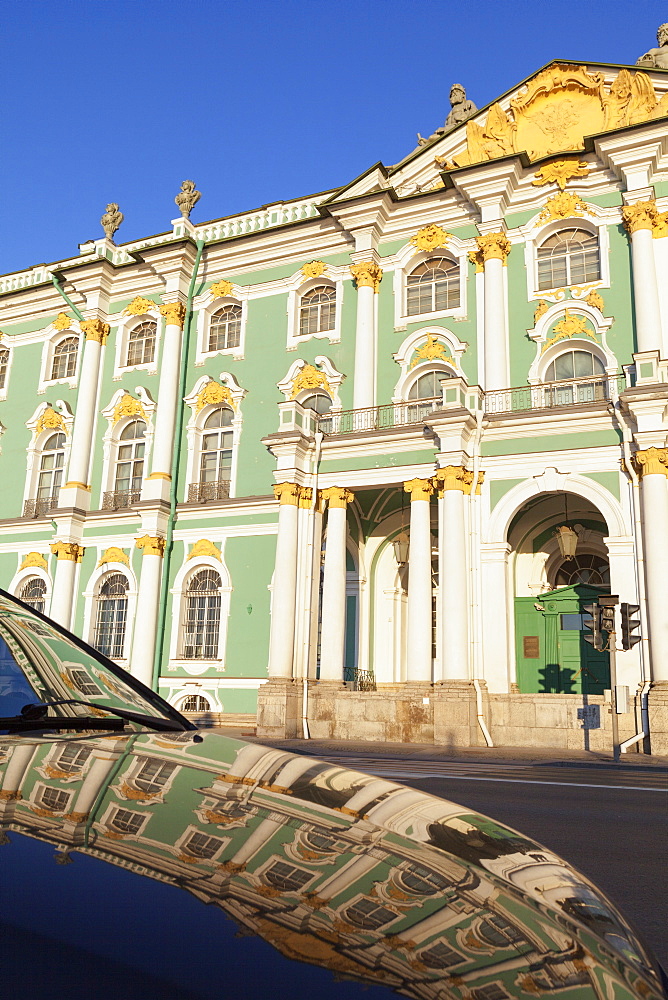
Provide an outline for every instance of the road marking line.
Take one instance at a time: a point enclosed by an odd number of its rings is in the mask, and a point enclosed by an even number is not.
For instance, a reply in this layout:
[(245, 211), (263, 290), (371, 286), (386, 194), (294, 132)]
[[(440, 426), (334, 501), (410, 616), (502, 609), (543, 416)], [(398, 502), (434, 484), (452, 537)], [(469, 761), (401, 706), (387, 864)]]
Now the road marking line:
[(612, 785), (593, 783), (581, 783), (502, 778), (496, 778), (477, 776), (467, 776), (438, 773), (422, 773), (418, 774), (407, 772), (390, 772), (373, 768), (367, 768), (367, 773), (382, 777), (391, 777), (404, 779), (409, 778), (416, 780), (423, 778), (438, 778), (458, 780), (498, 782), (544, 785), (553, 785), (563, 787), (597, 788), (606, 789), (648, 791), (667, 793), (668, 789), (658, 788), (648, 786)]

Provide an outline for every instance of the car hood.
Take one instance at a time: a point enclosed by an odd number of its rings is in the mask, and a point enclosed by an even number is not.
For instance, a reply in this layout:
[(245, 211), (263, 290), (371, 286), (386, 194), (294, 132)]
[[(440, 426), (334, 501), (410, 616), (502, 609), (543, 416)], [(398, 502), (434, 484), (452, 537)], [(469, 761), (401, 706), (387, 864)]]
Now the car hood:
[(0, 830), (3, 895), (3, 978), (13, 996), (149, 998), (300, 997), (353, 997), (364, 988), (366, 1000), (396, 994), (418, 998), (484, 1000), (547, 995), (617, 999), (666, 997), (659, 970), (622, 916), (594, 885), (550, 851), (473, 810), (396, 784), (302, 756), (213, 734), (200, 738), (189, 733), (0, 739)]

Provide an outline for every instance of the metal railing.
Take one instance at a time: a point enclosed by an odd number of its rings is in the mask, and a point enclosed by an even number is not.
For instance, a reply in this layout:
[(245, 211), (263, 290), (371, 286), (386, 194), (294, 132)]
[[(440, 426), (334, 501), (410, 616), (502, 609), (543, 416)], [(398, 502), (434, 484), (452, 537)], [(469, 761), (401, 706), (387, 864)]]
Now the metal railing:
[(332, 412), (320, 416), (317, 422), (319, 430), (326, 434), (345, 434), (378, 430), (423, 422), (434, 410), (442, 407), (442, 396), (412, 402), (398, 403), (361, 409)]
[(24, 518), (34, 518), (44, 516), (58, 507), (58, 495), (45, 498), (35, 498), (29, 499), (24, 502), (23, 515)]
[(229, 498), (230, 486), (230, 480), (218, 480), (220, 481), (194, 483), (189, 485), (188, 494), (188, 502), (198, 502), (203, 503), (214, 500), (224, 500)]
[(377, 691), (375, 677), (372, 671), (348, 667), (344, 667), (344, 682), (352, 686), (352, 689), (356, 691)]
[(602, 402), (615, 399), (626, 387), (625, 375), (614, 375), (583, 378), (484, 392), (484, 410), (487, 415), (546, 409), (565, 406), (578, 406), (594, 402)]
[(132, 506), (140, 500), (141, 496), (141, 490), (130, 490), (126, 491), (108, 491), (103, 494), (102, 510), (116, 510), (128, 508)]

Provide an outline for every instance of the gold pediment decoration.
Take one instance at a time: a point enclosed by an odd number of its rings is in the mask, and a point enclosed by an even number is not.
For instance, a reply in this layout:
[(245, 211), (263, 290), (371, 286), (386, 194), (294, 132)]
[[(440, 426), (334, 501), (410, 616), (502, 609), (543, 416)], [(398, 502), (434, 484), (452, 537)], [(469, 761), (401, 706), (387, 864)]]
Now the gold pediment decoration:
[(602, 314), (604, 307), (604, 302), (603, 297), (595, 290), (591, 290), (584, 300), (588, 304), (593, 308), (598, 309)]
[(301, 272), (306, 279), (310, 279), (320, 277), (325, 273), (327, 266), (324, 262), (316, 260), (304, 264), (301, 268)]
[(333, 392), (324, 373), (311, 364), (305, 364), (302, 368), (295, 376), (293, 380), (292, 387), (291, 399), (295, 399), (300, 392), (307, 389), (322, 389), (333, 397)]
[(532, 182), (533, 186), (542, 186), (549, 183), (556, 183), (563, 192), (568, 181), (574, 177), (583, 177), (588, 176), (590, 169), (589, 164), (585, 161), (569, 159), (571, 160), (556, 160), (542, 166), (535, 174)]
[(210, 287), (209, 291), (214, 298), (226, 297), (231, 295), (233, 290), (233, 286), (231, 282), (221, 278), (219, 281), (213, 283)]
[(538, 322), (541, 317), (547, 312), (549, 308), (545, 300), (540, 300), (534, 312), (534, 324)]
[(47, 562), (43, 555), (34, 551), (28, 553), (24, 558), (20, 566), (20, 571), (29, 568), (41, 568), (46, 570), (48, 567)]
[(456, 368), (456, 363), (453, 358), (449, 355), (446, 347), (431, 335), (429, 335), (424, 345), (415, 351), (409, 369), (410, 370), (416, 365), (424, 361), (429, 361), (438, 360), (450, 364)]
[(125, 392), (119, 400), (114, 408), (113, 419), (114, 424), (126, 417), (138, 416), (145, 420), (147, 419), (144, 407), (140, 400), (136, 399), (130, 393)]
[(581, 217), (585, 214), (589, 214), (589, 210), (585, 202), (576, 194), (563, 191), (548, 199), (538, 218), (538, 223), (545, 223), (554, 220), (576, 217)]
[(236, 409), (235, 403), (230, 390), (227, 386), (222, 385), (214, 380), (210, 380), (200, 391), (197, 397), (196, 406), (196, 413), (208, 405), (217, 405), (224, 404), (229, 405), (232, 409)]
[(147, 313), (151, 310), (156, 310), (156, 302), (140, 296), (136, 296), (125, 309), (124, 312), (129, 315), (139, 316)]
[(36, 425), (36, 433), (38, 434), (45, 430), (58, 429), (66, 433), (66, 426), (63, 416), (55, 411), (52, 407), (47, 406), (38, 419)]
[(466, 124), (467, 147), (444, 166), (448, 168), (459, 167), (525, 151), (532, 161), (569, 150), (583, 150), (585, 137), (668, 115), (668, 94), (657, 100), (651, 78), (644, 72), (622, 69), (606, 91), (603, 73), (590, 73), (586, 67), (569, 64), (554, 64), (541, 71), (511, 100), (508, 112), (498, 103), (492, 104), (483, 125), (471, 119)]
[(221, 562), (221, 550), (211, 541), (207, 539), (201, 539), (194, 543), (187, 557), (187, 560), (200, 557), (212, 557)]
[(446, 246), (447, 242), (451, 237), (441, 226), (432, 223), (422, 228), (415, 234), (411, 238), (409, 242), (415, 246), (417, 250), (430, 252), (436, 249)]
[(129, 557), (121, 548), (114, 546), (109, 547), (103, 552), (97, 565), (99, 567), (108, 563), (121, 563), (129, 566)]
[(572, 315), (567, 308), (563, 318), (553, 326), (554, 336), (548, 339), (542, 347), (541, 353), (543, 353), (554, 344), (563, 339), (569, 339), (573, 337), (581, 337), (585, 336), (590, 338), (597, 342), (595, 333), (587, 327), (587, 321), (585, 317), (580, 315)]
[(63, 312), (60, 312), (57, 317), (53, 324), (54, 329), (60, 331), (70, 329), (74, 321)]

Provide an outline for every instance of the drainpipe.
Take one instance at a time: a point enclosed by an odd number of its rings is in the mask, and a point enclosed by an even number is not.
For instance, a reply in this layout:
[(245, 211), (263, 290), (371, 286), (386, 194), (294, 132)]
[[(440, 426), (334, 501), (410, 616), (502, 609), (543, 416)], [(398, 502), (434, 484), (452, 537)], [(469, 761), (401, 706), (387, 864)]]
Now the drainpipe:
[(642, 640), (640, 646), (642, 688), (640, 692), (641, 712), (641, 730), (632, 737), (620, 744), (620, 752), (625, 753), (628, 748), (649, 737), (648, 693), (650, 688), (649, 671), (646, 594), (644, 570), (644, 547), (639, 490), (639, 479), (631, 460), (631, 430), (626, 420), (620, 401), (608, 404), (608, 411), (616, 420), (622, 434), (623, 465), (630, 482), (636, 554), (636, 578), (640, 611)]
[[(314, 470), (312, 492), (311, 555), (309, 563), (309, 580), (310, 592), (312, 595), (313, 585), (312, 578), (314, 561), (315, 527), (315, 512), (318, 500), (318, 476), (323, 436), (323, 432), (319, 430), (315, 434)], [(307, 740), (311, 738), (308, 725), (308, 683), (309, 679), (308, 670), (308, 647), (305, 659), (306, 668), (303, 678), (302, 721), (303, 738)], [(311, 637), (309, 628), (309, 644)], [(309, 624), (312, 619), (309, 615)]]
[(152, 688), (157, 691), (164, 647), (164, 642), (167, 598), (173, 541), (173, 533), (176, 516), (178, 481), (181, 453), (181, 439), (183, 424), (183, 398), (185, 394), (188, 356), (192, 321), (192, 306), (197, 275), (204, 247), (206, 241), (199, 239), (196, 244), (197, 251), (187, 296), (178, 390), (176, 419), (175, 423), (172, 460), (172, 477), (170, 486), (169, 509), (166, 533), (156, 636), (156, 641), (153, 668)]
[(78, 308), (71, 300), (62, 287), (59, 279), (56, 275), (52, 274), (51, 279), (54, 286), (58, 292), (67, 304), (73, 311), (79, 321), (84, 321), (84, 316)]
[(476, 494), (480, 464), (480, 448), (482, 433), (483, 410), (479, 408), (476, 412), (476, 429), (472, 444), (473, 458), (473, 480), (470, 497), (472, 502), (471, 517), (471, 615), (473, 650), (473, 684), (476, 694), (476, 706), (477, 720), (488, 747), (493, 747), (493, 742), (485, 721), (482, 709), (482, 694), (478, 676), (480, 665), (480, 604), (478, 599), (479, 579), (478, 565), (480, 532), (479, 531), (480, 508), (476, 498)]

